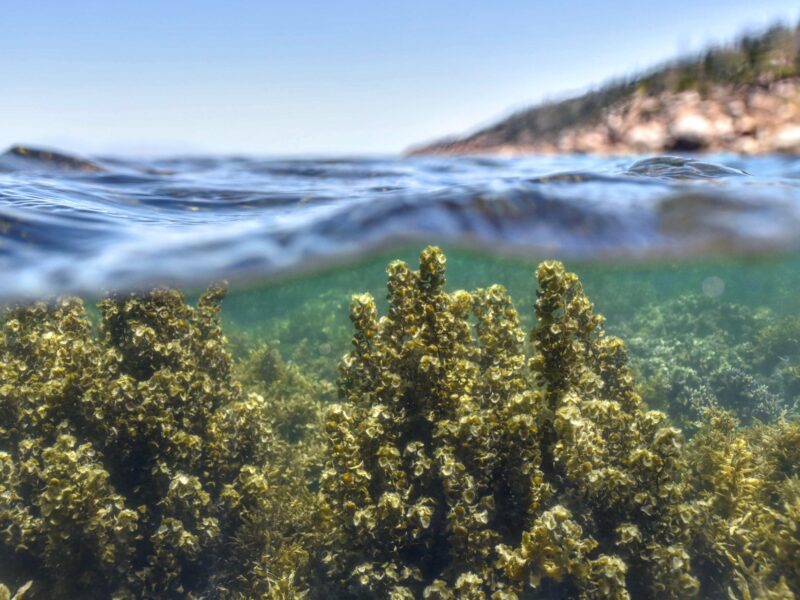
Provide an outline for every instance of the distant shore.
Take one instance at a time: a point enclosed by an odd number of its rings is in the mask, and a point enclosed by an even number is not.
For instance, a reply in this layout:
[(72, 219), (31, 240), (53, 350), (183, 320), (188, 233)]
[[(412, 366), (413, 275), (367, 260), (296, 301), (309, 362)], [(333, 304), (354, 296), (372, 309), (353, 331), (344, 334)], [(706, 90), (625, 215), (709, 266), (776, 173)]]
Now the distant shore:
[(537, 136), (534, 127), (511, 136), (506, 128), (497, 126), (467, 137), (450, 139), (409, 149), (408, 155), (442, 155), (487, 154), (510, 156), (533, 154), (576, 153), (611, 154), (656, 153), (675, 151), (733, 152), (749, 154), (783, 153), (800, 154), (800, 78), (791, 78), (764, 84), (716, 86), (702, 94), (695, 90), (678, 92), (666, 91), (656, 94), (638, 92), (610, 104), (592, 122), (565, 126), (558, 131)]
[(800, 24), (792, 26), (777, 25), (757, 35), (745, 34), (731, 43), (708, 48), (705, 52), (682, 58), (631, 77), (611, 81), (598, 88), (564, 100), (546, 102), (518, 112), (490, 126), (465, 136), (455, 136), (410, 148), (408, 155), (496, 154), (503, 155), (586, 153), (605, 155), (694, 151), (701, 152), (733, 152), (750, 155), (772, 153), (800, 154)]

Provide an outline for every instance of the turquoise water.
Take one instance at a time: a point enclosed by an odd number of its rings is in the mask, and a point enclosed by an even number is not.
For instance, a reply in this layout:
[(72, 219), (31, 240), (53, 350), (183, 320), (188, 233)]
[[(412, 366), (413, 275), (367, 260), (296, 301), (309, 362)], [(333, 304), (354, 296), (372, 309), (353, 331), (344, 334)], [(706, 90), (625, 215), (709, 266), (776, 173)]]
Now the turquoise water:
[(800, 160), (790, 157), (443, 159), (284, 160), (247, 158), (87, 159), (16, 149), (0, 157), (0, 325), (0, 600), (20, 589), (30, 598), (793, 598), (800, 590), (800, 256), (797, 246)]
[[(663, 316), (674, 321), (674, 330), (681, 330), (681, 320), (709, 320), (709, 334), (717, 327), (736, 327), (736, 323), (726, 323), (730, 306), (764, 317), (763, 327), (800, 314), (800, 258), (793, 254), (759, 255), (753, 256), (702, 258), (619, 263), (568, 261), (566, 266), (577, 274), (598, 312), (604, 314), (608, 331), (626, 339), (636, 335), (645, 314), (668, 307), (676, 312)], [(267, 340), (291, 360), (312, 366), (333, 382), (338, 375), (337, 366), (341, 356), (350, 350), (352, 333), (348, 305), (353, 294), (367, 292), (375, 297), (380, 314), (386, 313), (386, 265), (395, 258), (415, 265), (421, 246), (414, 246), (383, 252), (373, 257), (315, 275), (280, 280), (271, 284), (234, 289), (226, 300), (221, 314), (231, 336)], [(496, 283), (504, 286), (514, 300), (523, 327), (528, 330), (536, 325), (533, 308), (537, 284), (534, 276), (539, 260), (499, 256), (444, 246), (448, 261), (447, 281), (449, 290), (472, 290)], [(703, 312), (695, 315), (681, 313), (673, 305), (687, 299), (701, 303)], [(647, 360), (652, 349), (635, 345), (630, 349), (634, 360)], [(738, 343), (755, 344), (755, 340), (743, 337), (753, 332), (733, 332), (742, 336)], [(660, 333), (666, 341), (674, 331), (665, 330)], [(791, 355), (791, 361), (800, 361), (800, 356)], [(793, 407), (796, 401), (786, 399)]]

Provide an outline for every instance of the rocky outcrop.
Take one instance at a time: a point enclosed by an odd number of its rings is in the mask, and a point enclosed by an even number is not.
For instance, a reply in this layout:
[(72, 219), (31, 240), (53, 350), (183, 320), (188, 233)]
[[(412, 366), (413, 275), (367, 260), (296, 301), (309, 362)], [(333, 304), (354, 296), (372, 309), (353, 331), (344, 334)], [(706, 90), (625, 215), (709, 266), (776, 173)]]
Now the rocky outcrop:
[(768, 83), (741, 85), (717, 85), (702, 93), (696, 90), (650, 93), (638, 88), (613, 102), (587, 119), (577, 119), (561, 128), (538, 131), (534, 123), (526, 126), (520, 115), (516, 115), (507, 121), (517, 120), (512, 128), (504, 122), (464, 138), (447, 140), (410, 149), (409, 154), (492, 154), (507, 155), (563, 153), (627, 154), (678, 151), (728, 151), (748, 154), (771, 153), (800, 153), (800, 78), (788, 78)]

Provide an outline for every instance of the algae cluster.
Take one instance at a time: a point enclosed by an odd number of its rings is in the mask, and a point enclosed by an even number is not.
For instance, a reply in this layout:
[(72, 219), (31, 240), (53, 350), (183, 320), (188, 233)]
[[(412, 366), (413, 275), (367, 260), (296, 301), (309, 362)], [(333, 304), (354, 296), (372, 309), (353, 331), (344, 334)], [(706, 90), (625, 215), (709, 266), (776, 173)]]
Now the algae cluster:
[[(77, 299), (15, 308), (5, 318), (0, 339), (0, 582), (0, 597), (38, 598), (108, 597), (509, 599), (516, 598), (793, 598), (800, 593), (800, 425), (787, 408), (794, 393), (792, 318), (778, 321), (731, 306), (723, 326), (702, 316), (704, 308), (686, 299), (643, 316), (632, 343), (639, 356), (631, 367), (623, 340), (609, 334), (577, 277), (557, 262), (542, 262), (536, 274), (535, 326), (527, 335), (507, 291), (499, 285), (469, 291), (445, 289), (445, 256), (431, 246), (422, 252), (418, 270), (398, 260), (388, 265), (387, 314), (380, 316), (373, 296), (361, 293), (351, 299), (352, 349), (342, 358), (336, 389), (312, 369), (313, 362), (287, 361), (274, 345), (240, 336), (234, 361), (218, 317), (224, 290), (212, 286), (192, 308), (175, 290), (109, 297), (100, 302), (96, 328)], [(751, 388), (724, 374), (738, 368), (754, 378)], [(673, 331), (670, 314), (696, 315)], [(766, 386), (770, 401), (753, 405), (759, 386)], [(740, 324), (742, 336), (727, 337), (732, 322)], [(709, 390), (703, 402), (690, 389)], [(642, 396), (667, 412), (648, 409)], [(731, 388), (742, 394), (729, 404)]]
[(622, 328), (631, 350), (643, 393), (650, 403), (667, 411), (675, 422), (693, 430), (701, 414), (706, 408), (725, 408), (747, 425), (753, 421), (772, 422), (783, 416), (800, 414), (800, 317), (779, 317), (766, 307), (755, 312), (745, 306), (694, 293), (682, 295), (670, 301), (651, 304)]
[(293, 455), (274, 430), (270, 403), (257, 393), (245, 394), (233, 375), (233, 367), (217, 317), (223, 289), (211, 287), (192, 309), (177, 292), (165, 289), (138, 296), (108, 297), (100, 303), (100, 322), (96, 336), (81, 302), (71, 299), (16, 309), (6, 319), (0, 340), (0, 555), (4, 578), (33, 579), (35, 597), (161, 598), (166, 597), (252, 597), (279, 590), (288, 593), (296, 582), (293, 569), (307, 557), (303, 536), (310, 535), (311, 523), (304, 521), (314, 501)]

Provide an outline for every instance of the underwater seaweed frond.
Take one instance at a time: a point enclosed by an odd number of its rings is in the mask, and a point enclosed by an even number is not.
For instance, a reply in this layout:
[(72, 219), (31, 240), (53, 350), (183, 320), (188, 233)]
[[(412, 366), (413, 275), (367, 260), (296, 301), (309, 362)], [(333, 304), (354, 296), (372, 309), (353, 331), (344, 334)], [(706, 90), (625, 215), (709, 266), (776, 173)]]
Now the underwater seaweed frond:
[(33, 581), (28, 581), (18, 589), (12, 596), (11, 592), (7, 586), (1, 583), (0, 584), (0, 600), (24, 600), (29, 590), (33, 584)]
[(547, 261), (538, 266), (537, 277), (540, 288), (537, 292), (536, 305), (537, 325), (532, 335), (536, 352), (531, 367), (537, 375), (537, 381), (546, 390), (548, 407), (554, 412), (563, 393), (573, 388), (591, 391), (602, 385), (594, 368), (597, 363), (597, 348), (595, 343), (604, 318), (593, 313), (593, 306), (583, 292), (580, 282), (575, 274), (565, 272), (563, 265), (556, 261)]
[(553, 411), (552, 424), (543, 430), (551, 442), (546, 446), (554, 461), (551, 469), (565, 478), (560, 502), (568, 506), (573, 503), (590, 533), (599, 541), (613, 540), (621, 533), (617, 527), (636, 527), (636, 536), (627, 535), (626, 543), (600, 544), (599, 549), (613, 558), (621, 551), (621, 558), (627, 562), (630, 583), (647, 593), (661, 597), (691, 597), (699, 592), (699, 581), (692, 572), (691, 560), (684, 547), (688, 537), (681, 522), (682, 503), (687, 490), (680, 472), (683, 439), (679, 430), (669, 426), (665, 413), (646, 410), (635, 388), (624, 344), (617, 338), (605, 335), (602, 317), (596, 315), (576, 276), (566, 272), (560, 263), (549, 261), (541, 264), (536, 274), (540, 285), (536, 301), (537, 325), (532, 334), (536, 353), (530, 364), (547, 392), (549, 410)]
[(263, 342), (249, 348), (246, 355), (236, 366), (236, 374), (244, 389), (262, 395), (266, 400), (274, 431), (283, 439), (294, 444), (315, 444), (321, 430), (323, 407), (335, 398), (335, 387), (327, 381), (316, 378), (314, 374), (297, 364), (287, 363), (275, 348)]
[[(445, 597), (459, 589), (486, 589), (492, 579), (494, 547), (500, 540), (500, 532), (510, 533), (514, 527), (497, 523), (504, 518), (494, 499), (499, 487), (515, 485), (521, 493), (520, 501), (532, 501), (531, 480), (536, 479), (536, 447), (523, 447), (536, 441), (519, 420), (511, 432), (500, 421), (518, 416), (533, 425), (536, 416), (519, 414), (535, 407), (537, 401), (523, 375), (526, 366), (516, 312), (500, 286), (473, 294), (462, 291), (445, 293), (445, 258), (439, 249), (430, 247), (423, 251), (417, 272), (398, 260), (388, 265), (388, 315), (379, 319), (373, 298), (367, 294), (353, 296), (351, 316), (355, 329), (352, 351), (342, 359), (340, 386), (341, 404), (332, 407), (326, 418), (328, 457), (321, 479), (322, 492), (336, 523), (338, 544), (331, 547), (326, 560), (332, 577), (355, 596), (379, 595)], [(522, 459), (528, 472), (504, 479), (500, 465)], [(476, 341), (467, 317), (477, 312), (479, 337), (488, 347), (487, 351)], [(515, 455), (501, 448), (517, 433), (521, 452)], [(507, 515), (527, 513), (530, 507), (516, 506)]]
[(233, 365), (219, 322), (219, 308), (225, 289), (212, 286), (192, 308), (176, 290), (158, 289), (148, 293), (110, 296), (100, 302), (98, 336), (94, 336), (83, 306), (74, 299), (14, 310), (5, 321), (0, 342), (0, 510), (0, 555), (15, 555), (36, 581), (34, 597), (115, 597), (124, 598), (203, 597), (214, 591), (215, 597), (245, 597), (292, 589), (301, 594), (312, 532), (309, 519), (315, 504), (300, 463), (287, 443), (275, 436), (268, 404), (257, 394), (245, 395), (233, 375)]
[[(693, 574), (680, 512), (686, 489), (679, 472), (682, 443), (681, 433), (667, 425), (665, 414), (645, 410), (636, 390), (622, 341), (604, 334), (602, 317), (596, 315), (577, 278), (554, 261), (540, 265), (536, 328), (532, 334), (537, 354), (528, 361), (517, 314), (502, 287), (445, 293), (444, 255), (436, 247), (423, 250), (417, 272), (400, 261), (388, 265), (388, 316), (379, 318), (371, 295), (355, 295), (350, 310), (354, 325), (353, 350), (343, 358), (339, 403), (325, 417), (328, 452), (321, 485), (324, 499), (334, 520), (336, 541), (327, 552), (329, 575), (353, 597), (398, 594), (432, 598), (543, 595), (628, 598), (630, 589), (675, 598), (696, 595), (700, 584)], [(616, 529), (622, 525), (636, 531), (621, 548)]]
[(589, 555), (597, 546), (597, 542), (590, 538), (584, 538), (582, 528), (573, 520), (571, 512), (559, 504), (540, 515), (529, 529), (523, 532), (521, 544), (515, 549), (499, 544), (497, 565), (511, 582), (516, 582), (520, 590), (526, 586), (537, 588), (541, 585), (543, 579), (550, 579), (560, 582), (569, 574), (579, 579), (588, 578), (590, 570), (589, 563)]
[(138, 513), (124, 506), (124, 498), (114, 492), (108, 482), (109, 477), (90, 443), (77, 446), (75, 438), (69, 435), (61, 435), (51, 447), (26, 440), (20, 443), (18, 456), (15, 461), (9, 453), (0, 452), (0, 524), (3, 529), (2, 544), (21, 553), (34, 552), (54, 575), (56, 587), (75, 585), (74, 578), (79, 585), (95, 586), (125, 575), (129, 571), (138, 529)]
[(63, 428), (62, 424), (81, 410), (79, 400), (88, 375), (92, 373), (99, 358), (99, 350), (91, 335), (92, 326), (81, 301), (73, 298), (60, 298), (51, 307), (41, 303), (13, 308), (7, 314), (0, 333), (0, 448), (10, 448), (25, 438), (36, 438), (45, 443), (53, 443)]
[(779, 541), (774, 549), (776, 567), (775, 571), (783, 581), (791, 581), (793, 590), (796, 594), (800, 588), (800, 563), (797, 559), (800, 554), (800, 475), (797, 474), (781, 482), (777, 487), (778, 504), (779, 510), (777, 514), (773, 528), (775, 539)]
[(308, 486), (314, 488), (318, 486), (319, 474), (322, 468), (324, 448), (323, 423), (324, 406), (329, 404), (335, 392), (335, 387), (327, 381), (318, 379), (305, 368), (285, 362), (276, 349), (264, 342), (249, 348), (245, 357), (236, 364), (236, 374), (243, 387), (263, 400), (265, 420), (271, 425), (274, 438), (291, 446), (292, 460), (305, 472)]
[(774, 424), (738, 428), (735, 418), (729, 413), (710, 409), (705, 415), (703, 426), (689, 444), (686, 452), (687, 472), (694, 492), (689, 515), (697, 554), (713, 564), (716, 575), (727, 588), (753, 591), (753, 597), (789, 597), (800, 592), (800, 573), (796, 558), (800, 549), (799, 519), (800, 467), (796, 461), (800, 448), (800, 421), (780, 421)]
[[(266, 342), (269, 347), (279, 351), (284, 363), (294, 365), (305, 375), (312, 374), (314, 379), (327, 386), (333, 386), (338, 376), (338, 360), (349, 348), (351, 326), (348, 316), (349, 293), (342, 282), (330, 287), (325, 287), (326, 280), (322, 279), (298, 284), (299, 290), (295, 289), (287, 294), (280, 288), (270, 288), (263, 294), (246, 294), (232, 299), (231, 318), (224, 320), (225, 328), (235, 358), (247, 360), (247, 356), (257, 347)], [(361, 280), (357, 275), (352, 275), (354, 282)], [(253, 319), (244, 320), (249, 313)]]
[[(259, 468), (247, 466), (240, 471), (236, 480), (226, 486), (220, 497), (221, 507), (219, 513), (221, 526), (233, 549), (219, 564), (213, 577), (211, 589), (226, 589), (230, 592), (226, 597), (300, 598), (307, 594), (298, 584), (301, 573), (306, 570), (314, 548), (318, 543), (313, 529), (320, 524), (313, 517), (314, 498), (298, 485), (298, 475), (276, 465)], [(286, 531), (292, 531), (295, 535), (290, 538)]]

